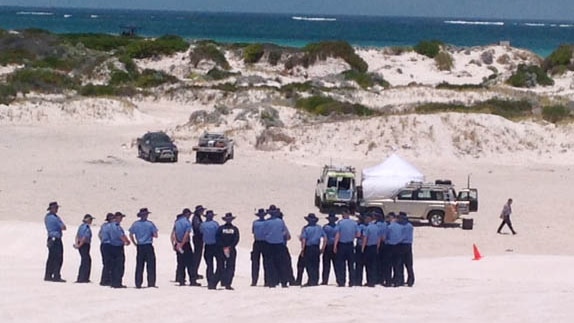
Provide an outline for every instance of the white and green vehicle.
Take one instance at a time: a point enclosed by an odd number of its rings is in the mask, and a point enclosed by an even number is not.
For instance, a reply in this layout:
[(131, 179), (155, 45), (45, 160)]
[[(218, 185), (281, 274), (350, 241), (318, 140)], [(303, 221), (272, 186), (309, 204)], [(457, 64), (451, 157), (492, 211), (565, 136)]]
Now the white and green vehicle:
[(320, 178), (317, 181), (315, 193), (315, 206), (317, 206), (322, 213), (332, 208), (339, 207), (344, 207), (350, 209), (351, 211), (355, 210), (357, 202), (357, 192), (355, 174), (355, 169), (350, 166), (337, 167), (339, 166), (324, 165)]

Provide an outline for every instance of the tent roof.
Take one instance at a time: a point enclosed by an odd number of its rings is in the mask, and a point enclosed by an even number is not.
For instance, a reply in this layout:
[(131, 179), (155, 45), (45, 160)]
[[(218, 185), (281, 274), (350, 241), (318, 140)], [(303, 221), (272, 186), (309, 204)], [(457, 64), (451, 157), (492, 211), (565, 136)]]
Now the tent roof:
[(382, 163), (369, 168), (364, 169), (362, 172), (362, 178), (365, 179), (369, 177), (393, 176), (410, 177), (424, 177), (424, 175), (415, 167), (411, 164), (395, 154), (392, 154)]

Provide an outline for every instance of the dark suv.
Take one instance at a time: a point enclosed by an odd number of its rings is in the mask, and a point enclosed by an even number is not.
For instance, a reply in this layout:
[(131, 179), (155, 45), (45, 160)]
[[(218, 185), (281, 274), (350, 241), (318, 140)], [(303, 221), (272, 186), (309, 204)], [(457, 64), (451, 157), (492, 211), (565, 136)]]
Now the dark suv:
[(137, 139), (138, 153), (138, 157), (149, 160), (151, 162), (156, 162), (162, 160), (168, 160), (172, 162), (177, 162), (178, 158), (178, 149), (169, 136), (165, 133), (160, 131), (161, 132), (148, 132), (142, 137)]

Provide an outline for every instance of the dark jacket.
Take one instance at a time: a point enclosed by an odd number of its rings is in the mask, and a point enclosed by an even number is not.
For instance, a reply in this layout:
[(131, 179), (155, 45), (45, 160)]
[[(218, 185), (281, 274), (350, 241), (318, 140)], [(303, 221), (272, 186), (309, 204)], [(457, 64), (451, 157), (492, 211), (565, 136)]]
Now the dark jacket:
[(240, 238), (239, 231), (237, 227), (230, 223), (225, 223), (219, 227), (216, 236), (217, 244), (222, 247), (235, 247), (238, 243)]

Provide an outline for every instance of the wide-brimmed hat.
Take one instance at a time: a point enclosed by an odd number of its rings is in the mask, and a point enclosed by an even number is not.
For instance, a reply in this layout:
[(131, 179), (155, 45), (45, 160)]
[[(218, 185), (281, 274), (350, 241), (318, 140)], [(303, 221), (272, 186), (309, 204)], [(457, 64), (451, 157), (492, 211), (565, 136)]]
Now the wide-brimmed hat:
[(52, 207), (59, 207), (59, 204), (55, 201), (51, 202), (50, 201), (48, 208), (47, 207), (48, 212)]
[(105, 220), (108, 222), (112, 220), (114, 217), (114, 213), (107, 213), (106, 216)]
[(314, 213), (310, 213), (305, 217), (304, 218), (304, 219), (310, 222), (317, 222), (319, 220), (315, 214)]
[(182, 211), (181, 215), (185, 215), (190, 214), (192, 213), (190, 209), (188, 208), (184, 208)]
[(236, 218), (231, 212), (226, 213), (222, 218), (225, 221), (230, 221)]
[(272, 203), (266, 211), (269, 213), (277, 210), (279, 208), (275, 207), (277, 206), (273, 204)]
[(396, 214), (393, 212), (389, 212), (388, 214), (387, 212), (386, 218), (396, 218)]
[(138, 217), (141, 217), (146, 216), (151, 213), (147, 208), (141, 208), (137, 214)]
[(195, 207), (194, 214), (199, 215), (203, 213), (206, 209), (207, 208), (205, 208), (201, 205), (196, 205)]
[(407, 220), (408, 218), (407, 214), (406, 213), (401, 211), (398, 215), (397, 218), (401, 220)]
[(122, 218), (126, 216), (126, 215), (118, 211), (114, 213), (114, 218), (117, 217), (122, 217)]
[(255, 213), (253, 214), (259, 217), (264, 217), (267, 213), (263, 208), (259, 208), (261, 209), (258, 209), (257, 213)]
[(213, 211), (214, 210), (207, 210), (205, 214), (205, 217), (212, 218), (216, 215)]
[(93, 215), (88, 214), (84, 215), (83, 220), (83, 221), (92, 220), (96, 218), (92, 216)]
[(332, 211), (330, 212), (329, 213), (327, 217), (324, 217), (328, 220), (333, 221), (337, 221), (339, 219), (336, 214), (336, 213)]

